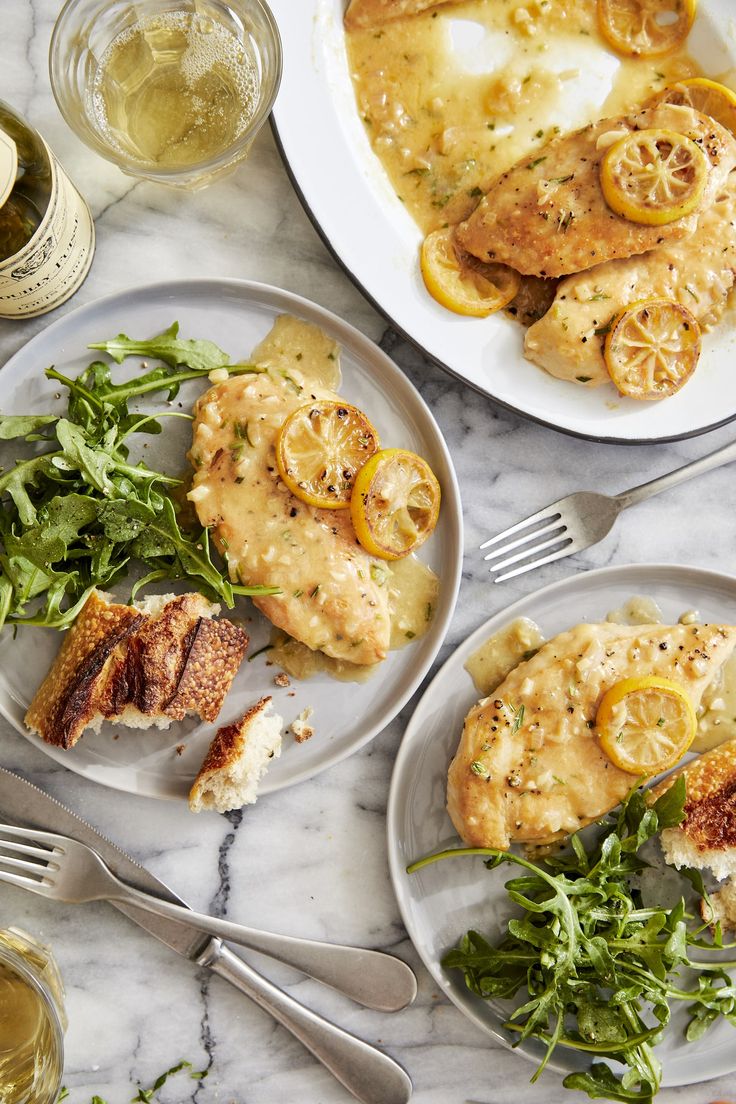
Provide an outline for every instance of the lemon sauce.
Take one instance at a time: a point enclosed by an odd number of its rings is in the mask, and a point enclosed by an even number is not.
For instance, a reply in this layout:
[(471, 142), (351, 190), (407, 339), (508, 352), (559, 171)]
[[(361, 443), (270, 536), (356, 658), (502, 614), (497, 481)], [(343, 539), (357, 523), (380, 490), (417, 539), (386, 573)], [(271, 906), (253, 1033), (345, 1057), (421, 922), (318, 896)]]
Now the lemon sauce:
[(546, 641), (538, 625), (528, 618), (522, 617), (514, 620), (489, 638), (469, 657), (464, 666), (471, 677), (478, 693), (484, 696), (490, 695), (522, 661), (528, 658)]
[(464, 219), (499, 175), (523, 156), (531, 157), (550, 139), (604, 117), (623, 114), (669, 84), (699, 73), (696, 64), (683, 50), (660, 58), (625, 59), (613, 54), (598, 32), (595, 0), (470, 0), (462, 4), (436, 8), (374, 28), (346, 32), (348, 55), (358, 108), (372, 146), (398, 195), (424, 233)]
[[(490, 695), (522, 661), (530, 657), (546, 640), (538, 624), (527, 618), (517, 618), (488, 639), (466, 661), (465, 666), (478, 693), (483, 696)], [(697, 753), (708, 751), (733, 738), (736, 734), (736, 651), (724, 664), (704, 692), (697, 713), (698, 726), (691, 750)], [(630, 626), (664, 624), (662, 611), (656, 602), (648, 596), (635, 595), (606, 615), (606, 622)], [(690, 610), (683, 613), (678, 620), (683, 625), (700, 623), (699, 612)]]

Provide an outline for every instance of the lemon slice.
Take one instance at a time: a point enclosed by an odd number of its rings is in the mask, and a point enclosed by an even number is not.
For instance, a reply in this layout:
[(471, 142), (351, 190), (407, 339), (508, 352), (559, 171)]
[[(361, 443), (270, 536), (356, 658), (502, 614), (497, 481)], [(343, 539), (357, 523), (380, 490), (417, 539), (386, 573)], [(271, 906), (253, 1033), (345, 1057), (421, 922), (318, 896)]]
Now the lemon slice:
[(709, 163), (707, 157), (696, 143), (684, 135), (666, 129), (646, 129), (633, 132), (610, 147), (601, 161), (600, 180), (603, 193), (608, 206), (619, 215), (637, 223), (649, 225), (664, 225), (691, 214), (701, 201), (709, 173)]
[(694, 738), (697, 726), (697, 719), (691, 700), (679, 684), (666, 679), (651, 676), (639, 678), (627, 678), (617, 683), (605, 693), (599, 705), (596, 717), (596, 729), (602, 750), (617, 767), (633, 774), (649, 776), (665, 770), (676, 763), (689, 748)]
[(736, 93), (728, 87), (707, 78), (696, 77), (683, 80), (664, 89), (648, 100), (645, 106), (652, 106), (663, 103), (689, 107), (714, 119), (727, 129), (736, 135)]
[(600, 31), (608, 43), (619, 53), (629, 57), (657, 57), (671, 52), (678, 48), (687, 38), (696, 14), (697, 0), (598, 0), (598, 19)]
[(452, 226), (431, 232), (424, 240), (421, 252), (421, 271), (427, 289), (434, 299), (449, 310), (466, 316), (485, 317), (507, 305), (516, 295), (520, 286), (520, 275), (504, 264), (486, 264), (465, 253), (454, 243)]
[(655, 400), (671, 396), (684, 385), (695, 370), (700, 354), (700, 327), (695, 317), (681, 304), (669, 299), (653, 299), (637, 302), (627, 307), (614, 322), (606, 338), (603, 353), (606, 366), (613, 382), (621, 394), (640, 400)]
[(440, 486), (433, 472), (425, 460), (412, 452), (400, 449), (385, 449), (374, 454), (357, 475), (351, 501), (351, 515), (356, 534), (361, 545), (372, 555), (387, 560), (401, 559), (414, 551), (432, 534), (437, 522), (441, 496)]
[(337, 401), (316, 400), (293, 411), (283, 423), (276, 439), (276, 462), (281, 479), (296, 497), (314, 507), (330, 509), (349, 508), (356, 473), (379, 447), (378, 433), (366, 416), (356, 407)]

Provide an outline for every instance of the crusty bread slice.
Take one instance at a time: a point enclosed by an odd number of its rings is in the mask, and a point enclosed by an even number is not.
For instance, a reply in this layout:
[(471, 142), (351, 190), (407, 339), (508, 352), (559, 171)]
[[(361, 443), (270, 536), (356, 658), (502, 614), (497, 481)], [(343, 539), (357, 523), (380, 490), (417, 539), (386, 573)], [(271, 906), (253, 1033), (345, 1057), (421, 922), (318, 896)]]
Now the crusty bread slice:
[(272, 759), (281, 755), (283, 719), (271, 711), (272, 698), (268, 695), (255, 704), (240, 720), (219, 729), (212, 742), (190, 792), (189, 805), (193, 813), (208, 809), (223, 813), (256, 802), (258, 785)]
[(666, 861), (678, 868), (685, 866), (710, 869), (718, 880), (736, 876), (736, 738), (691, 761), (670, 775), (651, 792), (653, 800), (665, 792), (681, 774), (686, 778), (685, 818), (679, 826), (662, 830), (661, 839)]
[(27, 711), (25, 723), (46, 741), (66, 749), (72, 747), (88, 727), (98, 732), (104, 720), (134, 728), (165, 727), (191, 712), (210, 722), (216, 718), (249, 643), (245, 631), (225, 619), (212, 620), (220, 608), (198, 594), (155, 596), (130, 607), (116, 603), (108, 595), (94, 590), (62, 643), (61, 650)]

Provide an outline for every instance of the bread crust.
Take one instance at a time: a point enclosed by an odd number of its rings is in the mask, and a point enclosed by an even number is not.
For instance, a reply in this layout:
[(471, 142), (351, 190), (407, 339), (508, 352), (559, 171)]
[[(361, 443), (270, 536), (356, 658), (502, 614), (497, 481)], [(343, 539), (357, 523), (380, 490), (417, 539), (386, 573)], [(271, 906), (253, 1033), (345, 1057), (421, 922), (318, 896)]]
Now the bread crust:
[(220, 728), (212, 741), (192, 787), (192, 792), (201, 790), (211, 775), (232, 766), (240, 757), (246, 737), (246, 732), (249, 725), (258, 715), (266, 710), (272, 700), (271, 695), (261, 699), (238, 720)]
[(74, 623), (65, 636), (56, 659), (34, 697), (25, 718), (26, 725), (48, 742), (65, 749), (72, 747), (97, 713), (101, 687), (104, 683), (116, 648), (127, 639), (143, 621), (144, 615), (132, 607), (109, 603), (101, 593), (93, 591)]
[(669, 789), (677, 778), (684, 775), (686, 779), (685, 817), (678, 828), (699, 851), (724, 852), (736, 846), (736, 738), (702, 755), (671, 774), (651, 792), (654, 800)]
[(93, 592), (66, 636), (59, 653), (26, 714), (25, 723), (48, 743), (67, 749), (73, 747), (87, 727), (99, 727), (103, 720), (146, 727), (145, 720), (163, 727), (193, 711), (206, 721), (214, 721), (247, 649), (248, 637), (243, 629), (224, 619), (215, 622), (209, 615), (213, 606), (199, 594), (187, 594), (171, 599), (155, 614), (109, 601), (106, 596)]
[[(206, 809), (225, 812), (257, 801), (257, 787), (271, 759), (280, 755), (282, 718), (276, 715), (266, 717), (272, 701), (271, 696), (264, 696), (236, 721), (219, 729), (215, 735), (190, 791), (189, 804), (191, 811), (197, 813)], [(271, 731), (264, 736), (263, 725), (270, 723)]]

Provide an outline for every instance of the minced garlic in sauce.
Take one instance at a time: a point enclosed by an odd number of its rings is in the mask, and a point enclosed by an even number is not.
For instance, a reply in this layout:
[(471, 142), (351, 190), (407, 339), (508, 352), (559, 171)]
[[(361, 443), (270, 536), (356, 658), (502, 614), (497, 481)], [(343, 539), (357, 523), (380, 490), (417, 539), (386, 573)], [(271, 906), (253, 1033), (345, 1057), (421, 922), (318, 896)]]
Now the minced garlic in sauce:
[(623, 114), (668, 84), (699, 73), (695, 63), (683, 51), (658, 59), (622, 59), (611, 52), (597, 30), (596, 0), (469, 0), (465, 3), (436, 8), (374, 28), (346, 32), (349, 61), (358, 107), (374, 150), (392, 181), (395, 191), (425, 233), (467, 217), (494, 179), (522, 157), (531, 155), (551, 138), (605, 117)]

